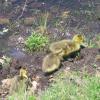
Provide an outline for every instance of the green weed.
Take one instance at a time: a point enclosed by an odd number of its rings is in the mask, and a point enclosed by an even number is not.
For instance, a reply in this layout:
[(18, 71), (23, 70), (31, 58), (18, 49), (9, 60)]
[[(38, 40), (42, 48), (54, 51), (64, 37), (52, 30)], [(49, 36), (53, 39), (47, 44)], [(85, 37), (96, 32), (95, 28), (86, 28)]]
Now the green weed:
[(49, 41), (47, 36), (41, 35), (43, 34), (33, 32), (32, 35), (27, 38), (25, 42), (26, 47), (31, 51), (36, 51), (40, 50), (47, 45)]

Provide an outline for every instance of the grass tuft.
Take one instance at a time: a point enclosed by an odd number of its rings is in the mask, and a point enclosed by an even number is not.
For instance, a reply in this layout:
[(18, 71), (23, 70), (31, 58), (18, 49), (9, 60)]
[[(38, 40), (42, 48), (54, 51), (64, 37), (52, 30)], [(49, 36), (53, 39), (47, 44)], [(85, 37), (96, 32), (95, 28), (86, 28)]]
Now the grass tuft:
[(29, 36), (25, 42), (25, 44), (28, 50), (31, 51), (39, 51), (40, 50), (47, 45), (49, 41), (47, 36), (45, 36), (39, 33), (33, 32), (31, 36)]

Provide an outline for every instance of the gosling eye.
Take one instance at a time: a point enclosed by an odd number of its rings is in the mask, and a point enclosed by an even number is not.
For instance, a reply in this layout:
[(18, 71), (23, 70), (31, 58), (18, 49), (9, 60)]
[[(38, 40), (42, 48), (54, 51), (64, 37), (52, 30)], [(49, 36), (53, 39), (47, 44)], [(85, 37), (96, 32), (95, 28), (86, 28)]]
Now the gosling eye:
[(80, 35), (77, 36), (80, 38), (82, 38), (82, 36)]

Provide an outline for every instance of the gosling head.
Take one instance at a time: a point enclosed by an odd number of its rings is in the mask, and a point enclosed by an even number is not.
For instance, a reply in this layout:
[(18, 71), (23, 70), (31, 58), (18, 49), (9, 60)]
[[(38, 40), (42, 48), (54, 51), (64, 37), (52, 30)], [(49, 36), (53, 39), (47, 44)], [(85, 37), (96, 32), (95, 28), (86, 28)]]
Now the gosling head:
[(72, 40), (77, 43), (81, 45), (85, 42), (85, 37), (83, 35), (79, 34), (78, 34), (74, 36)]

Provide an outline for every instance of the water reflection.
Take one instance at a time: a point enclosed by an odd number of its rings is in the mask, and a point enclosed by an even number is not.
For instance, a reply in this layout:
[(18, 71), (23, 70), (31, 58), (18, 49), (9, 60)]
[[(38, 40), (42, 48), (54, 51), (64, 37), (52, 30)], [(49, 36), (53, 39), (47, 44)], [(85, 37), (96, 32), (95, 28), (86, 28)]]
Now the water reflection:
[(13, 48), (9, 50), (9, 55), (12, 57), (17, 58), (15, 59), (20, 59), (25, 57), (25, 53), (22, 51), (15, 48)]

